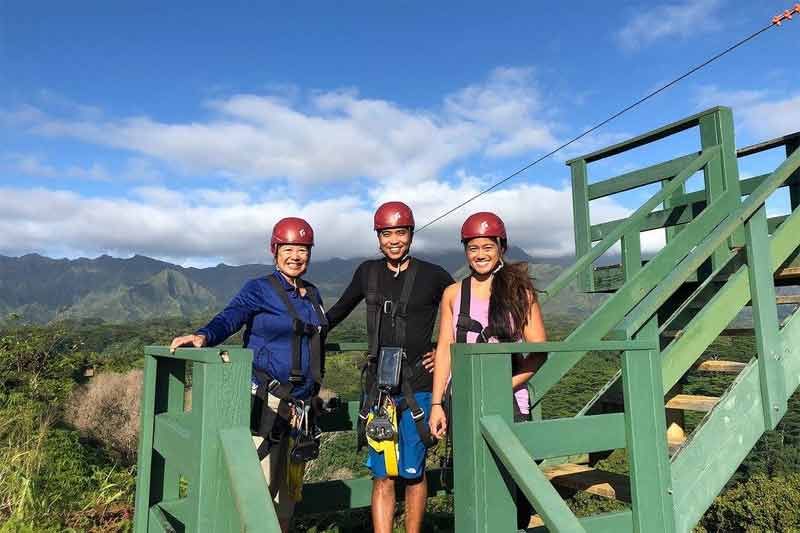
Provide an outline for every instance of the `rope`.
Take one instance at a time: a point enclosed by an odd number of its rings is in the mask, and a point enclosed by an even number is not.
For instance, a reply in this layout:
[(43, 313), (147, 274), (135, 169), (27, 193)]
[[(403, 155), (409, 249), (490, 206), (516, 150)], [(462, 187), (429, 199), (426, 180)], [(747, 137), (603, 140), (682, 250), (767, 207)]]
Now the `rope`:
[(775, 16), (770, 23), (738, 41), (672, 80), (647, 94), (566, 142), (530, 163), (521, 168), (431, 220), (420, 227), (415, 229), (415, 233), (422, 231), (456, 211), (491, 191), (567, 147), (616, 119), (697, 72), (759, 36), (774, 26), (780, 26), (782, 21), (791, 20), (793, 13), (800, 13), (800, 4), (796, 4), (792, 9)]

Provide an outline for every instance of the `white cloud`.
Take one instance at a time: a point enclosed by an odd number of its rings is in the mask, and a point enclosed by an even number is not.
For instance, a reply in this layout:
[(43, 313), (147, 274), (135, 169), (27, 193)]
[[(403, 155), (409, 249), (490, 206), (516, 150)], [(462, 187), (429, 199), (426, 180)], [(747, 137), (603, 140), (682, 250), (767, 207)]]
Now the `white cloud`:
[(685, 39), (703, 32), (718, 30), (721, 26), (714, 12), (723, 8), (721, 0), (685, 0), (681, 2), (669, 3), (653, 8), (648, 4), (642, 5), (639, 12), (623, 27), (616, 34), (617, 41), (625, 50), (635, 50), (659, 40), (674, 37)]
[(59, 179), (69, 178), (88, 181), (110, 181), (111, 177), (104, 165), (95, 163), (87, 167), (75, 165), (69, 165), (62, 168), (58, 168), (47, 162), (40, 157), (28, 154), (7, 154), (2, 158), (11, 161), (11, 169), (24, 175), (35, 177)]
[[(413, 206), (419, 227), (452, 206), (448, 199), (470, 197), (487, 185), (485, 181), (462, 173), (456, 185), (430, 180), (405, 188), (400, 193), (389, 185), (376, 187), (368, 206), (355, 197), (344, 195), (326, 200), (302, 203), (289, 199), (255, 200), (245, 192), (228, 190), (195, 192), (155, 187), (137, 188), (131, 198), (102, 198), (82, 196), (73, 192), (44, 189), (0, 188), (0, 253), (14, 255), (35, 251), (52, 256), (98, 255), (104, 253), (121, 256), (137, 253), (192, 264), (207, 264), (210, 258), (218, 258), (233, 264), (268, 261), (266, 243), (273, 224), (283, 216), (300, 216), (308, 219), (315, 229), (317, 241), (315, 258), (369, 256), (377, 250), (372, 229), (372, 214), (375, 206), (388, 199), (400, 199)], [(559, 256), (573, 253), (571, 193), (568, 187), (555, 188), (529, 184), (518, 185), (489, 193), (415, 236), (415, 246), (417, 250), (459, 249), (459, 228), (465, 217), (477, 210), (494, 210), (506, 221), (512, 243), (537, 256)], [(631, 211), (607, 199), (592, 203), (592, 214), (596, 221), (626, 217)]]
[(734, 117), (738, 126), (743, 127), (750, 133), (762, 140), (800, 131), (800, 93), (776, 96), (773, 92), (762, 90), (735, 90), (727, 91), (714, 86), (701, 86), (697, 92), (696, 99), (698, 107), (708, 107), (712, 105), (725, 105), (733, 107)]
[(528, 68), (502, 68), (492, 71), (487, 79), (445, 96), (440, 106), (430, 109), (409, 109), (387, 100), (363, 98), (354, 91), (313, 92), (304, 103), (283, 96), (241, 94), (206, 102), (213, 118), (202, 121), (170, 123), (143, 116), (109, 120), (84, 112), (70, 119), (60, 118), (30, 106), (2, 114), (4, 121), (27, 125), (30, 131), (47, 136), (75, 138), (90, 143), (127, 150), (139, 156), (167, 163), (188, 173), (216, 174), (242, 181), (291, 178), (301, 183), (333, 182), (365, 177), (382, 181), (393, 179), (416, 182), (432, 179), (450, 164), (472, 156), (505, 157), (550, 149), (557, 144), (553, 116), (556, 105), (541, 96), (533, 71)]

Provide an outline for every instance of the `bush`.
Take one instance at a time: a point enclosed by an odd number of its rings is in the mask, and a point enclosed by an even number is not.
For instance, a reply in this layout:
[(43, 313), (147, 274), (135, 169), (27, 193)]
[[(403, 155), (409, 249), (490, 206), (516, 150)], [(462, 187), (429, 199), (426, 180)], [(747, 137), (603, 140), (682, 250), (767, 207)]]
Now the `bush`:
[(770, 478), (759, 474), (747, 481), (736, 485), (718, 497), (703, 517), (700, 525), (710, 532), (726, 532), (797, 531), (800, 527), (800, 474)]
[(141, 370), (133, 370), (124, 374), (116, 373), (106, 373), (98, 375), (88, 384), (77, 389), (68, 403), (65, 415), (66, 420), (83, 434), (101, 442), (105, 448), (116, 451), (127, 465), (135, 463), (138, 440), (139, 418), (139, 404), (143, 374)]

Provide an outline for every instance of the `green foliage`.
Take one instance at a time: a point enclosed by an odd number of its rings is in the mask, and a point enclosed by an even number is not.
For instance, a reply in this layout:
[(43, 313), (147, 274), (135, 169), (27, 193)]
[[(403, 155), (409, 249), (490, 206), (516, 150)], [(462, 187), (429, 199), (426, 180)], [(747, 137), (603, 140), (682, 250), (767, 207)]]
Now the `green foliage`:
[(701, 526), (710, 532), (731, 532), (796, 531), (800, 529), (800, 474), (794, 474), (773, 478), (758, 474), (750, 479), (733, 487), (716, 499), (701, 521)]

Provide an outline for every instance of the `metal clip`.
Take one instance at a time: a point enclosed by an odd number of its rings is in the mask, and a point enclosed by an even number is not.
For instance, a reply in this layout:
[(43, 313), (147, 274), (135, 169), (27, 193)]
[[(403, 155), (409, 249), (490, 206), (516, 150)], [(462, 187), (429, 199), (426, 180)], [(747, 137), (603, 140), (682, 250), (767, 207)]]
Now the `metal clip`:
[(232, 362), (230, 360), (229, 353), (226, 351), (220, 351), (219, 355), (223, 363), (228, 363)]

